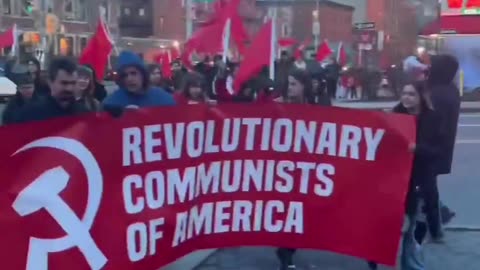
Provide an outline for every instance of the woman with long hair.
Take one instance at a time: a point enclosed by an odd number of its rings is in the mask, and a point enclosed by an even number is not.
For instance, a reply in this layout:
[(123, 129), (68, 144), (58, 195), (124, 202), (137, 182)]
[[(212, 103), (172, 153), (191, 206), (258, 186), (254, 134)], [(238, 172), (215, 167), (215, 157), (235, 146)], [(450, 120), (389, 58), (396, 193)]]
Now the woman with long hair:
[(76, 87), (75, 95), (77, 99), (77, 102), (83, 103), (88, 110), (95, 112), (99, 111), (101, 107), (100, 103), (95, 97), (95, 81), (94, 74), (93, 70), (86, 66), (80, 66), (78, 70), (78, 77)]
[[(282, 92), (282, 96), (274, 100), (277, 102), (295, 104), (314, 104), (314, 100), (312, 90), (312, 83), (310, 74), (307, 71), (299, 69), (294, 69), (289, 73), (288, 78), (288, 86), (284, 88)], [(278, 258), (280, 262), (280, 270), (296, 269), (293, 259), (296, 249), (288, 248), (278, 248), (276, 252)]]
[(186, 74), (184, 80), (183, 85), (181, 90), (174, 93), (174, 97), (178, 105), (179, 104), (192, 104), (209, 103), (213, 102), (208, 99), (206, 84), (206, 81), (204, 76), (197, 72), (191, 72)]
[[(439, 215), (428, 215), (429, 212), (439, 211), (438, 206), (439, 199), (435, 181), (435, 168), (436, 162), (441, 155), (442, 149), (441, 144), (443, 135), (437, 113), (435, 112), (425, 86), (423, 82), (414, 82), (406, 84), (403, 88), (401, 95), (400, 103), (394, 107), (393, 112), (398, 113), (411, 115), (415, 117), (417, 126), (416, 139), (416, 143), (412, 143), (409, 148), (414, 154), (414, 159), (409, 189), (407, 194), (406, 205), (406, 219), (403, 234), (401, 256), (401, 269), (425, 269), (422, 257), (419, 253), (419, 245), (415, 239), (415, 232), (417, 211), (420, 197), (424, 198), (428, 223), (431, 230), (436, 230), (441, 229), (435, 227), (439, 222), (433, 219)], [(369, 262), (371, 269), (377, 269), (375, 263)]]
[(314, 104), (313, 86), (310, 74), (307, 71), (299, 69), (293, 69), (289, 74), (287, 82), (287, 86), (282, 89), (281, 97), (278, 98), (274, 101), (286, 103), (305, 104)]

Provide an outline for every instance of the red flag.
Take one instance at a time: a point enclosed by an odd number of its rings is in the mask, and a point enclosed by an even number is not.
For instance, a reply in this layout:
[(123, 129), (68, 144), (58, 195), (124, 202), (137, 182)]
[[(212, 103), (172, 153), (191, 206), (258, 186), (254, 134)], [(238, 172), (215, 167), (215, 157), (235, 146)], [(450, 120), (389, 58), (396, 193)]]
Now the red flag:
[(162, 53), (161, 52), (159, 59), (160, 57), (160, 61), (162, 69), (162, 73), (163, 77), (167, 78), (171, 78), (173, 74), (171, 69), (171, 65), (170, 65), (172, 61), (170, 51), (166, 51)]
[(282, 38), (284, 39), (279, 39), (278, 42), (279, 47), (290, 47), (298, 43), (297, 40), (296, 40), (292, 38)]
[(317, 52), (316, 60), (319, 62), (321, 62), (323, 61), (333, 53), (333, 52), (328, 43), (326, 40), (324, 40), (318, 49)]
[(340, 42), (337, 54), (337, 62), (338, 62), (340, 66), (345, 66), (348, 62), (348, 56), (344, 47), (343, 42)]
[(89, 41), (87, 45), (83, 51), (79, 59), (79, 63), (83, 65), (90, 65), (94, 70), (97, 76), (97, 80), (103, 80), (105, 70), (108, 64), (108, 58), (113, 48), (113, 42), (105, 25), (103, 20), (100, 19), (95, 33)]
[(1, 34), (0, 35), (0, 48), (6, 48), (10, 47), (14, 48), (16, 43), (16, 25), (15, 25), (9, 29), (5, 32)]
[(222, 49), (222, 37), (224, 29), (224, 24), (220, 23), (215, 23), (210, 25), (203, 27), (196, 31), (190, 39), (186, 42), (185, 47), (194, 51), (211, 54), (215, 54), (219, 53)]
[(240, 91), (242, 84), (243, 84), (261, 71), (264, 66), (269, 66), (271, 61), (272, 53), (272, 29), (273, 25), (272, 21), (265, 24), (256, 36), (248, 50), (247, 50), (242, 63), (240, 66), (234, 81), (234, 88), (236, 92)]
[(311, 39), (307, 39), (299, 46), (298, 47), (295, 51), (294, 56), (296, 60), (303, 58), (303, 54), (306, 47), (311, 43)]
[[(227, 20), (230, 19), (231, 21), (231, 36), (235, 43), (240, 54), (242, 54), (245, 50), (245, 44), (248, 39), (248, 35), (243, 24), (242, 18), (238, 15), (238, 11), (241, 0), (232, 0), (226, 4), (224, 0), (218, 0), (214, 7), (215, 13), (205, 25), (206, 28), (211, 25), (218, 24), (224, 26)], [(222, 35), (217, 38), (221, 39)]]

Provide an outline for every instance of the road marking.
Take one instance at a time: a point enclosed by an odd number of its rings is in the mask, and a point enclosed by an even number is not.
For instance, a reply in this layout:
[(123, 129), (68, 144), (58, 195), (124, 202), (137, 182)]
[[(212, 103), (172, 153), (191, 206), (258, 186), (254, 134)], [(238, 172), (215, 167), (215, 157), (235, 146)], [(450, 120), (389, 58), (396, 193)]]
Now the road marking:
[(460, 114), (460, 117), (463, 118), (479, 118), (480, 116), (480, 114)]
[(457, 126), (462, 127), (480, 127), (480, 124), (460, 124)]
[(480, 140), (478, 139), (459, 139), (461, 140), (456, 140), (456, 144), (480, 144)]

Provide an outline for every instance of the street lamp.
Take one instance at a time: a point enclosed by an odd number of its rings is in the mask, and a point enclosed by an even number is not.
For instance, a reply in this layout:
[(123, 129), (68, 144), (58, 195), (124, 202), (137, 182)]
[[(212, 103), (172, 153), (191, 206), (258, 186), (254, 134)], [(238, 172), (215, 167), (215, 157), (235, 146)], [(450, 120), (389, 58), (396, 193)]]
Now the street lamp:
[(173, 41), (172, 45), (174, 46), (172, 47), (179, 48), (180, 44), (176, 39), (175, 41)]

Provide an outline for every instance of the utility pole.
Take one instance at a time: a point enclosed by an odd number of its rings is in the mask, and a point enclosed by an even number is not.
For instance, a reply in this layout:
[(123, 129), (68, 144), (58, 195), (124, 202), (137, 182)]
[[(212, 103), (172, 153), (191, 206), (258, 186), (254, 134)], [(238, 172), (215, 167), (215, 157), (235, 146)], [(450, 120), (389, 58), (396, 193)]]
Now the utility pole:
[(314, 43), (315, 51), (317, 51), (319, 46), (320, 40), (320, 30), (319, 11), (319, 0), (316, 0), (316, 9), (313, 11), (312, 16), (312, 33), (314, 37)]
[(193, 32), (193, 0), (185, 0), (186, 16), (186, 40), (187, 40), (192, 36)]

